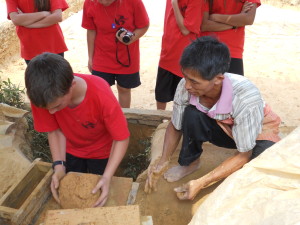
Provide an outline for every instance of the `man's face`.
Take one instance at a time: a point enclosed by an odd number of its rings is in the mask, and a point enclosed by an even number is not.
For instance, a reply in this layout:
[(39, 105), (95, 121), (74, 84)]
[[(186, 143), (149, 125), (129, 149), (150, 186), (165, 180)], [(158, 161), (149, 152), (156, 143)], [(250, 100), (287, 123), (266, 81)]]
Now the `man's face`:
[(50, 103), (46, 106), (46, 109), (50, 112), (48, 113), (53, 114), (63, 109), (69, 105), (71, 104), (71, 95), (72, 97), (71, 91), (68, 91), (70, 92), (65, 95), (56, 99), (56, 100)]
[(108, 6), (114, 2), (115, 1), (117, 0), (98, 0), (98, 2), (104, 6)]
[(216, 77), (209, 81), (210, 80), (204, 80), (199, 73), (194, 70), (187, 68), (188, 69), (183, 69), (182, 72), (186, 81), (185, 87), (188, 92), (193, 95), (196, 96), (200, 97), (208, 94), (214, 90), (215, 85)]

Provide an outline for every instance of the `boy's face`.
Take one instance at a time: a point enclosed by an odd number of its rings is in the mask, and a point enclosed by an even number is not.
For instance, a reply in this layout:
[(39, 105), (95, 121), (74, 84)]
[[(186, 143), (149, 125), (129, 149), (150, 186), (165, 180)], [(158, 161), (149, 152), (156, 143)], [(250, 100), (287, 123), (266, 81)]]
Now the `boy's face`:
[(71, 91), (68, 91), (70, 92), (65, 95), (56, 99), (56, 100), (50, 103), (46, 106), (46, 108), (49, 112), (50, 114), (54, 114), (56, 112), (61, 110), (70, 105), (71, 105), (72, 101), (71, 100), (72, 96)]
[(198, 97), (205, 96), (206, 96), (215, 91), (215, 86), (220, 83), (223, 79), (220, 80), (220, 76), (218, 75), (211, 80), (204, 80), (199, 73), (194, 70), (187, 68), (182, 70), (182, 72), (186, 81), (185, 87), (188, 92), (193, 95)]

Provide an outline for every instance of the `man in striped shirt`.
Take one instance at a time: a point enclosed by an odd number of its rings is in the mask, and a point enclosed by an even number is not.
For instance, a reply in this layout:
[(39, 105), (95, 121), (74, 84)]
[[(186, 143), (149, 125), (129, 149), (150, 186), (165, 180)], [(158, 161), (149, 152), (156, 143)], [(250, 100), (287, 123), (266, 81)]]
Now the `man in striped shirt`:
[(148, 168), (148, 177), (144, 191), (149, 192), (156, 189), (157, 180), (165, 171), (168, 165), (170, 156), (174, 153), (182, 134), (183, 138), (182, 148), (178, 159), (179, 165), (168, 170), (163, 176), (170, 182), (176, 181), (193, 172), (199, 168), (199, 159), (202, 152), (202, 143), (208, 141), (221, 147), (238, 149), (236, 154), (226, 160), (212, 171), (199, 179), (191, 181), (175, 189), (178, 199), (193, 199), (200, 190), (228, 176), (261, 153), (280, 139), (278, 135), (279, 131), (280, 118), (265, 104), (257, 87), (245, 77), (224, 72), (229, 68), (230, 56), (227, 46), (213, 38), (208, 36), (199, 38), (190, 44), (184, 51), (180, 61), (184, 77), (178, 85), (174, 100), (172, 119), (168, 126), (166, 131), (162, 156), (158, 162)]

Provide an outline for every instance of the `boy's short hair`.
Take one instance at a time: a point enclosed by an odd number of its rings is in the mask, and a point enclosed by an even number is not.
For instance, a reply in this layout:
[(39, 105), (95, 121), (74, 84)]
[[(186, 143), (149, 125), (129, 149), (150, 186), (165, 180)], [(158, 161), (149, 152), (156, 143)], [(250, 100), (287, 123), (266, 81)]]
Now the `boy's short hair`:
[(35, 57), (30, 61), (26, 69), (25, 74), (25, 83), (27, 90), (27, 94), (31, 102), (36, 106), (45, 108), (48, 104), (65, 95), (68, 93), (73, 81), (74, 77), (72, 69), (68, 61), (61, 56), (57, 54), (49, 53), (46, 52)]
[(204, 36), (199, 38), (198, 38), (185, 48), (181, 57), (180, 62), (182, 69), (191, 69), (197, 72), (205, 80), (212, 80), (216, 75), (220, 74), (224, 74), (229, 69), (230, 59), (230, 55), (228, 47), (223, 43), (219, 42), (217, 39), (210, 36)]

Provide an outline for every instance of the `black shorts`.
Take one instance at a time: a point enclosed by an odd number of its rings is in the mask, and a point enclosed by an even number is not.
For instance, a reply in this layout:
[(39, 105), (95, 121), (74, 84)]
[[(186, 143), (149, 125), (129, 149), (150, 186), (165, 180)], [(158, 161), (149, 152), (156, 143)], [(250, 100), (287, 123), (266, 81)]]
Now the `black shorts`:
[(156, 101), (161, 102), (168, 102), (173, 101), (176, 90), (178, 84), (182, 78), (160, 67), (158, 67), (157, 77), (156, 82), (155, 93), (155, 97)]
[(236, 74), (244, 76), (243, 61), (243, 59), (237, 58), (231, 58), (230, 65), (230, 67), (228, 71), (227, 72)]
[(102, 175), (103, 174), (107, 164), (108, 160), (108, 158), (106, 159), (87, 159), (76, 157), (68, 153), (66, 153), (66, 172), (74, 172), (89, 173)]
[(100, 77), (107, 81), (109, 84), (111, 86), (115, 84), (115, 81), (117, 81), (117, 83), (120, 87), (127, 88), (129, 89), (138, 87), (141, 83), (140, 81), (140, 77), (139, 72), (131, 74), (116, 74), (108, 73), (92, 70), (92, 74)]

